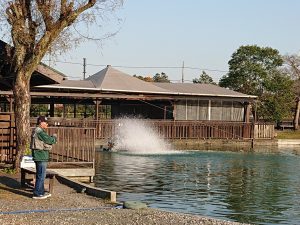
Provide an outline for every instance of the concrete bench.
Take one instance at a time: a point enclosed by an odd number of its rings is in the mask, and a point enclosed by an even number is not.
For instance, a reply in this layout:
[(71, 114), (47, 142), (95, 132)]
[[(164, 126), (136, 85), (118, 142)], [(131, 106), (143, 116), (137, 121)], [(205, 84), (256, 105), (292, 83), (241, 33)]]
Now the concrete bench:
[[(29, 174), (36, 174), (36, 172), (35, 168), (21, 168), (21, 186), (24, 187), (26, 186), (26, 175)], [(46, 174), (46, 180), (48, 177), (49, 181), (49, 192), (52, 193), (53, 193), (53, 189), (55, 177), (56, 177), (57, 173), (53, 171), (47, 169)]]

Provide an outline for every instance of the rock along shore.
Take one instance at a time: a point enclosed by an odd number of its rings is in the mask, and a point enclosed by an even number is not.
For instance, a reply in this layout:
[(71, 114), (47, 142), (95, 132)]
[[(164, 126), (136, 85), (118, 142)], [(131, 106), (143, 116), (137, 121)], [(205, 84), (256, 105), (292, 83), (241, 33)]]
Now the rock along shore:
[(32, 189), (20, 187), (20, 174), (10, 175), (0, 171), (0, 224), (3, 225), (61, 225), (80, 225), (84, 224), (93, 225), (172, 225), (180, 224), (193, 225), (239, 225), (240, 223), (218, 220), (211, 218), (193, 215), (170, 212), (149, 208), (136, 210), (128, 209), (119, 209), (113, 204), (101, 199), (77, 192), (71, 188), (56, 182), (54, 189), (54, 194), (49, 199), (37, 200), (32, 199)]

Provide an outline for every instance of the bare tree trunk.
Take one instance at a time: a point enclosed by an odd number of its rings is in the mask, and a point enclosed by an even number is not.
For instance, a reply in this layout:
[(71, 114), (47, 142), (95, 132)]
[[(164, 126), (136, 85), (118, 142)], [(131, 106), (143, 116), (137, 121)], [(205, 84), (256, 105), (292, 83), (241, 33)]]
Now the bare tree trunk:
[[(19, 169), (20, 163), (20, 158), (23, 154), (29, 142), (30, 130), (29, 118), (30, 114), (30, 79), (32, 74), (41, 60), (52, 45), (54, 46), (61, 42), (60, 46), (66, 47), (70, 42), (68, 38), (64, 42), (62, 37), (59, 41), (58, 36), (65, 34), (62, 32), (68, 27), (77, 21), (79, 15), (83, 13), (87, 10), (93, 7), (98, 3), (99, 4), (98, 10), (102, 12), (102, 6), (103, 1), (92, 0), (72, 1), (60, 0), (62, 1), (51, 0), (45, 1), (14, 0), (6, 2), (2, 8), (4, 9), (3, 16), (7, 21), (7, 25), (11, 33), (13, 47), (7, 47), (7, 54), (3, 54), (7, 59), (7, 63), (10, 67), (9, 75), (15, 77), (13, 91), (15, 103), (15, 112), (17, 136), (17, 155), (14, 164), (15, 169)], [(87, 19), (91, 14), (87, 13)], [(69, 35), (68, 30), (66, 30), (66, 34)], [(86, 21), (89, 23), (88, 18)], [(57, 40), (57, 43), (53, 44)]]
[(13, 90), (15, 101), (15, 111), (17, 138), (17, 153), (16, 158), (14, 162), (14, 168), (19, 170), (20, 166), (20, 160), (29, 144), (30, 132), (30, 82), (29, 84), (30, 79), (26, 78), (24, 71), (18, 71), (17, 78)]
[(294, 121), (294, 129), (297, 130), (299, 129), (299, 122), (300, 106), (300, 97), (297, 97), (296, 104), (296, 109), (294, 119), (293, 123)]

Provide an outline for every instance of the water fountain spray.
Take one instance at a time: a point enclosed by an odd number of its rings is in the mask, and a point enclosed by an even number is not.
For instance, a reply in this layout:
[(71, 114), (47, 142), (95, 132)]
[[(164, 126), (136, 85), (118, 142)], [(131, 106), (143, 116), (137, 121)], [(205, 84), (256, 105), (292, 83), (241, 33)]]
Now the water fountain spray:
[(116, 121), (117, 125), (117, 129), (114, 143), (114, 150), (120, 151), (125, 150), (132, 153), (141, 154), (162, 154), (166, 153), (171, 149), (170, 145), (161, 137), (159, 137), (158, 132), (151, 126), (151, 122), (146, 120), (128, 118), (124, 118)]

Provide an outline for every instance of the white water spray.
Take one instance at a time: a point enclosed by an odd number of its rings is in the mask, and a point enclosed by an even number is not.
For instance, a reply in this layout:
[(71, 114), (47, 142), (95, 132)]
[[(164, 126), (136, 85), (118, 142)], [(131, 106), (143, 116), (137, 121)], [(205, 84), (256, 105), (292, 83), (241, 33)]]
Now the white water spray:
[(115, 140), (115, 145), (114, 149), (117, 150), (126, 150), (126, 151), (138, 154), (161, 154), (170, 153), (170, 145), (163, 140), (163, 139), (158, 136), (158, 132), (154, 130), (149, 121), (148, 122), (144, 120), (134, 119), (124, 118), (126, 119), (119, 119), (117, 122), (117, 128)]

